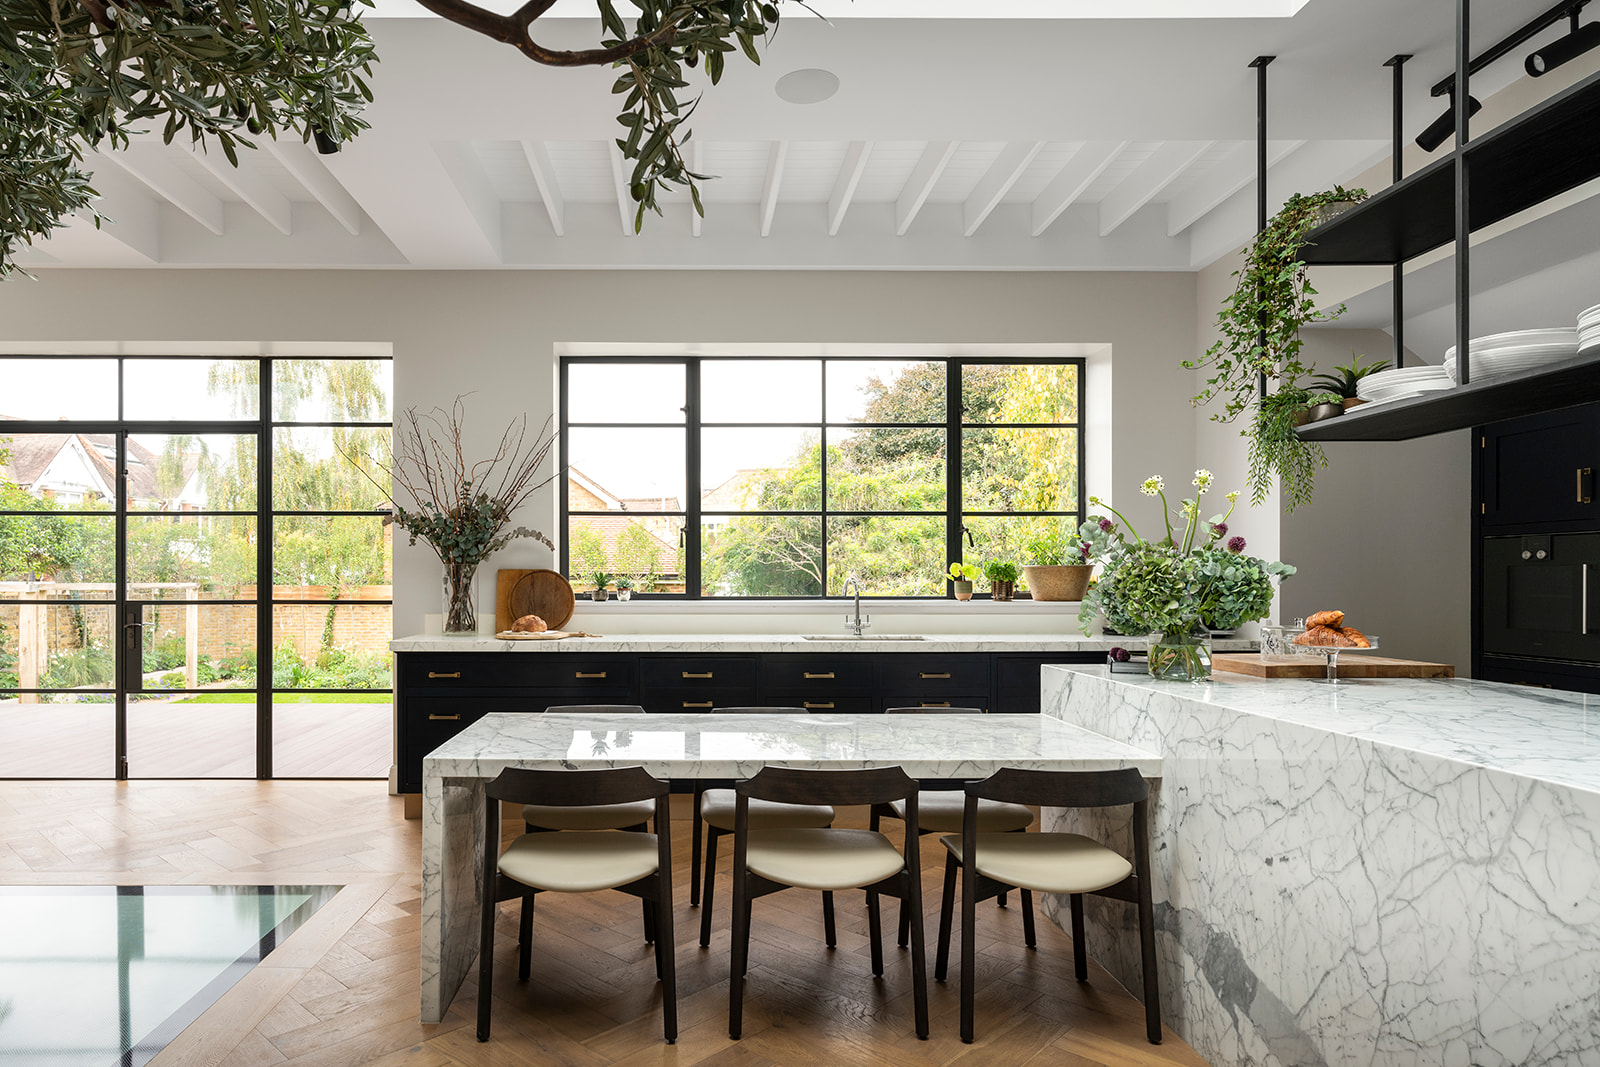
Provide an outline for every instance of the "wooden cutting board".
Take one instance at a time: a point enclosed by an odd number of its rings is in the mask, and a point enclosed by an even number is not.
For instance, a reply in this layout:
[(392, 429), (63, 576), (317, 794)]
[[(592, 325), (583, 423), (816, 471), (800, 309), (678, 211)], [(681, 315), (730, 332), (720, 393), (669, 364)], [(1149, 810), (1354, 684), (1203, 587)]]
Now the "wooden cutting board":
[(516, 619), (528, 614), (537, 615), (545, 621), (550, 630), (557, 630), (571, 618), (575, 608), (575, 596), (568, 580), (558, 572), (546, 569), (502, 569), (497, 571), (495, 614), (497, 632), (507, 631)]
[[(1340, 655), (1338, 668), (1339, 678), (1454, 678), (1454, 665), (1421, 661), (1413, 661), (1360, 653)], [(1326, 661), (1321, 655), (1301, 657), (1294, 662), (1263, 663), (1258, 653), (1219, 653), (1212, 656), (1214, 670), (1263, 678), (1317, 679), (1327, 677)]]

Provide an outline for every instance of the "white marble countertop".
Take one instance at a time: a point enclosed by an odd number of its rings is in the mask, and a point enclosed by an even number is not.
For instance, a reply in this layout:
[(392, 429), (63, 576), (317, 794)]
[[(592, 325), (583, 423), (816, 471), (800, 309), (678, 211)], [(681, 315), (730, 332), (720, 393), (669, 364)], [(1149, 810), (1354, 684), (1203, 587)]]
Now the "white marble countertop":
[(710, 715), (691, 713), (636, 715), (494, 713), (467, 728), (424, 758), (424, 778), (486, 778), (509, 766), (590, 769), (638, 765), (660, 777), (744, 778), (768, 764), (805, 768), (846, 769), (899, 764), (914, 778), (982, 778), (997, 767), (1104, 769), (1134, 766), (1149, 778), (1161, 776), (1161, 759), (1152, 753), (1043, 715), (846, 714), (810, 715)]
[[(1102, 665), (1062, 665), (1045, 671), (1065, 671), (1149, 695), (1138, 699), (1176, 699), (1313, 728), (1382, 745), (1600, 794), (1600, 696), (1465, 679), (1347, 679), (1334, 686), (1319, 680), (1260, 679), (1238, 675), (1216, 675), (1207, 683), (1164, 682), (1133, 674), (1110, 675)], [(1060, 688), (1046, 682), (1046, 702)]]
[[(1147, 638), (1100, 636), (1085, 637), (1075, 631), (1064, 633), (1015, 634), (930, 634), (919, 640), (856, 640), (842, 635), (831, 640), (807, 640), (799, 634), (721, 633), (689, 634), (634, 634), (554, 640), (503, 640), (490, 636), (412, 635), (391, 640), (390, 649), (395, 652), (464, 652), (501, 651), (525, 653), (578, 652), (681, 652), (694, 653), (823, 652), (924, 653), (965, 652), (1094, 652), (1117, 646), (1137, 649), (1147, 647)], [(1253, 641), (1229, 638), (1213, 640), (1214, 650), (1248, 650), (1256, 647)]]

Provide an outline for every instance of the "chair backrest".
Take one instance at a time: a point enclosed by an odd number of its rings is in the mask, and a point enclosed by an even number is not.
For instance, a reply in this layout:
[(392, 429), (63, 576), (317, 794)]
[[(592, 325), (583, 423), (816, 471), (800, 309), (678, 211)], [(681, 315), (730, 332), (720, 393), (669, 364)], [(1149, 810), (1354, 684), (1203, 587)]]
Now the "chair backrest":
[(1003, 768), (984, 780), (969, 783), (964, 790), (969, 797), (1043, 806), (1087, 808), (1117, 806), (1140, 803), (1149, 797), (1149, 785), (1137, 769), (1129, 767), (1114, 770), (1092, 771), (1061, 771)]
[(884, 709), (886, 714), (985, 714), (985, 709), (970, 707), (934, 706), (918, 706), (914, 707), (897, 707)]
[(767, 766), (750, 778), (736, 783), (735, 790), (739, 795), (785, 803), (862, 805), (914, 798), (919, 785), (898, 766), (879, 768), (839, 770), (823, 770)]
[(550, 706), (545, 709), (545, 713), (579, 713), (614, 714), (645, 714), (645, 708), (638, 705), (618, 705), (596, 704), (594, 705), (562, 705)]
[(712, 714), (784, 714), (801, 715), (810, 714), (809, 709), (801, 707), (763, 706), (728, 706), (730, 707), (712, 707)]
[(631, 767), (585, 770), (558, 770), (506, 768), (485, 788), (489, 799), (519, 804), (537, 804), (551, 806), (580, 806), (628, 803), (651, 799), (660, 801), (670, 794), (670, 783), (656, 778), (640, 767)]

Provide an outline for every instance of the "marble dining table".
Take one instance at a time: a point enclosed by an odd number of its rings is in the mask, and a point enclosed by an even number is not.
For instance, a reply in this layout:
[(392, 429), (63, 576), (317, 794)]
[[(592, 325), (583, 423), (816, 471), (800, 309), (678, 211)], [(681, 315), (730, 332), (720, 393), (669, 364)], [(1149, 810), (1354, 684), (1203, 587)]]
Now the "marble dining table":
[(852, 769), (898, 765), (921, 780), (982, 778), (1002, 767), (1062, 770), (1103, 770), (1134, 766), (1149, 779), (1162, 776), (1160, 755), (1051, 717), (1038, 715), (856, 714), (797, 715), (556, 713), (489, 713), (423, 759), (422, 866), (421, 1021), (439, 1022), (476, 957), (484, 834), (485, 784), (507, 767), (587, 769), (640, 766), (657, 777), (677, 780), (746, 778), (767, 766), (827, 769)]

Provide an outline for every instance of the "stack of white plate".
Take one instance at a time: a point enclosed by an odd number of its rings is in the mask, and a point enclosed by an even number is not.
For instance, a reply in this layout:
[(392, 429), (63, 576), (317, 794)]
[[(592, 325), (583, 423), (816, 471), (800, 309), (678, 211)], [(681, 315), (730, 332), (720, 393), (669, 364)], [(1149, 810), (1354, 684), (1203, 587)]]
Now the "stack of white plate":
[(1357, 388), (1358, 397), (1370, 403), (1376, 403), (1420, 395), (1427, 392), (1446, 390), (1454, 387), (1454, 382), (1447, 376), (1445, 368), (1437, 366), (1413, 366), (1382, 371), (1358, 379)]
[[(1470, 348), (1472, 361), (1471, 376), (1474, 382), (1523, 373), (1576, 356), (1579, 349), (1578, 328), (1564, 327), (1507, 332), (1471, 339)], [(1446, 353), (1444, 367), (1453, 381), (1456, 377), (1456, 350), (1453, 345)]]
[(1600, 304), (1580, 312), (1577, 322), (1578, 348), (1579, 352), (1583, 353), (1600, 347)]

